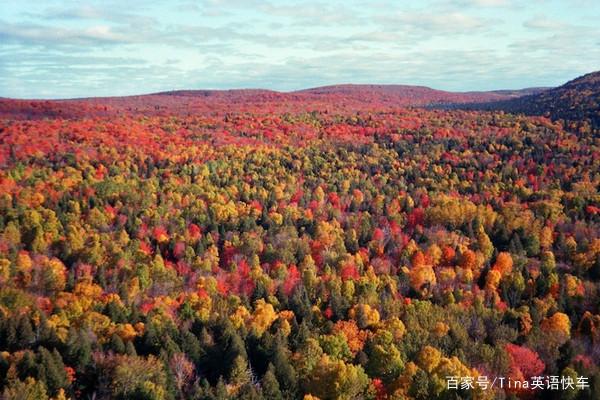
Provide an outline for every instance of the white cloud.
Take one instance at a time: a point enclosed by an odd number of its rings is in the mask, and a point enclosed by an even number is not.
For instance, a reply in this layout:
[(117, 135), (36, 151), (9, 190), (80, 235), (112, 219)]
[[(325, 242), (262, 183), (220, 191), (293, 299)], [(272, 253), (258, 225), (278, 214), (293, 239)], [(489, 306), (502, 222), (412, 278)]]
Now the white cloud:
[(491, 25), (492, 21), (489, 19), (469, 15), (459, 12), (453, 12), (438, 14), (423, 12), (411, 12), (409, 13), (400, 13), (393, 15), (380, 16), (377, 19), (383, 26), (390, 30), (408, 33), (425, 34), (429, 36), (455, 34), (462, 34), (475, 33)]
[(557, 20), (551, 19), (544, 16), (538, 16), (527, 20), (522, 24), (527, 28), (535, 30), (549, 31), (553, 31), (563, 29), (567, 27), (568, 25), (561, 22)]
[(82, 29), (68, 28), (64, 28), (53, 26), (33, 24), (11, 24), (4, 21), (0, 21), (0, 37), (9, 42), (16, 42), (24, 44), (53, 44), (60, 43), (76, 45), (111, 43), (120, 42), (126, 42), (130, 40), (127, 36), (115, 32), (111, 27), (100, 25)]

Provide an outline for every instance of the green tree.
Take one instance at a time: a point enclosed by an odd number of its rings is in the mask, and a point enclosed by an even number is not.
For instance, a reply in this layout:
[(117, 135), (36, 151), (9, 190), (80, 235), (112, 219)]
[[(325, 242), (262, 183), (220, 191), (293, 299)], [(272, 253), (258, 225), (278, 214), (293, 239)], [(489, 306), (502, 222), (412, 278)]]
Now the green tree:
[(279, 383), (274, 372), (275, 368), (270, 362), (268, 368), (265, 374), (261, 380), (262, 393), (265, 398), (275, 400), (283, 400), (283, 396), (280, 389)]
[(368, 361), (366, 365), (366, 370), (370, 377), (379, 377), (385, 382), (390, 382), (396, 378), (402, 372), (404, 365), (400, 352), (395, 345), (393, 335), (389, 332), (384, 330), (380, 330), (365, 344), (365, 352), (368, 357)]

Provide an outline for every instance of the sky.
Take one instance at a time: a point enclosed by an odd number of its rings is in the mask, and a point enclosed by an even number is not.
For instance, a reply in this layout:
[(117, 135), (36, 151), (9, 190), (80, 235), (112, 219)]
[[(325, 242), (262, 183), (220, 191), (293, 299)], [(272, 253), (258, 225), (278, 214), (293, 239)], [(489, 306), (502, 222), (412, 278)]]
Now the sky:
[(19, 98), (62, 98), (140, 94), (175, 89), (263, 88), (284, 91), (341, 83), (412, 84), (454, 91), (510, 89), (538, 86), (556, 86), (583, 74), (600, 69), (600, 1), (596, 0), (359, 0), (260, 1), (256, 0), (141, 1), (137, 0), (70, 1), (66, 0), (0, 0), (0, 96)]

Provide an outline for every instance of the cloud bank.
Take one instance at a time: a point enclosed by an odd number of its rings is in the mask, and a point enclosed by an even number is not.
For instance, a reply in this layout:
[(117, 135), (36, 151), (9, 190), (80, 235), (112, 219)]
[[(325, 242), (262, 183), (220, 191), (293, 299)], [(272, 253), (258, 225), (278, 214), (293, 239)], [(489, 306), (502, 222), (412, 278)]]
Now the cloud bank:
[(600, 64), (599, 29), (594, 22), (600, 19), (600, 3), (582, 0), (514, 2), (510, 0), (431, 0), (419, 2), (373, 1), (296, 1), (214, 0), (166, 2), (128, 1), (126, 7), (118, 1), (61, 1), (53, 2), (4, 0), (0, 17), (0, 96), (26, 98), (55, 98), (135, 94), (174, 89), (258, 87), (279, 90), (292, 90), (334, 83), (400, 83), (426, 85), (441, 89), (462, 91), (556, 85), (581, 74), (597, 69)]

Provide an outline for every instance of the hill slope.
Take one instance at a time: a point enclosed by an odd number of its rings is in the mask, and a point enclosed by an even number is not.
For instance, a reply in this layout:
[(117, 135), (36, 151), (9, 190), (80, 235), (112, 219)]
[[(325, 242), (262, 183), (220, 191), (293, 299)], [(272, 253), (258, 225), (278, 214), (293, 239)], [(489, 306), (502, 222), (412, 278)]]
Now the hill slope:
[(492, 110), (502, 110), (513, 113), (522, 113), (528, 115), (542, 115), (547, 116), (555, 120), (562, 119), (572, 126), (582, 128), (588, 125), (595, 129), (600, 129), (600, 70), (577, 78), (559, 87), (535, 94), (514, 99), (477, 105), (473, 108)]
[(511, 91), (507, 90), (489, 91), (454, 92), (438, 90), (423, 86), (405, 85), (379, 85), (357, 84), (344, 84), (319, 87), (294, 92), (298, 94), (317, 96), (330, 96), (335, 95), (365, 101), (371, 100), (376, 101), (391, 102), (406, 106), (422, 106), (434, 104), (457, 104), (477, 102), (484, 102), (505, 100), (539, 91), (539, 89), (533, 88)]

